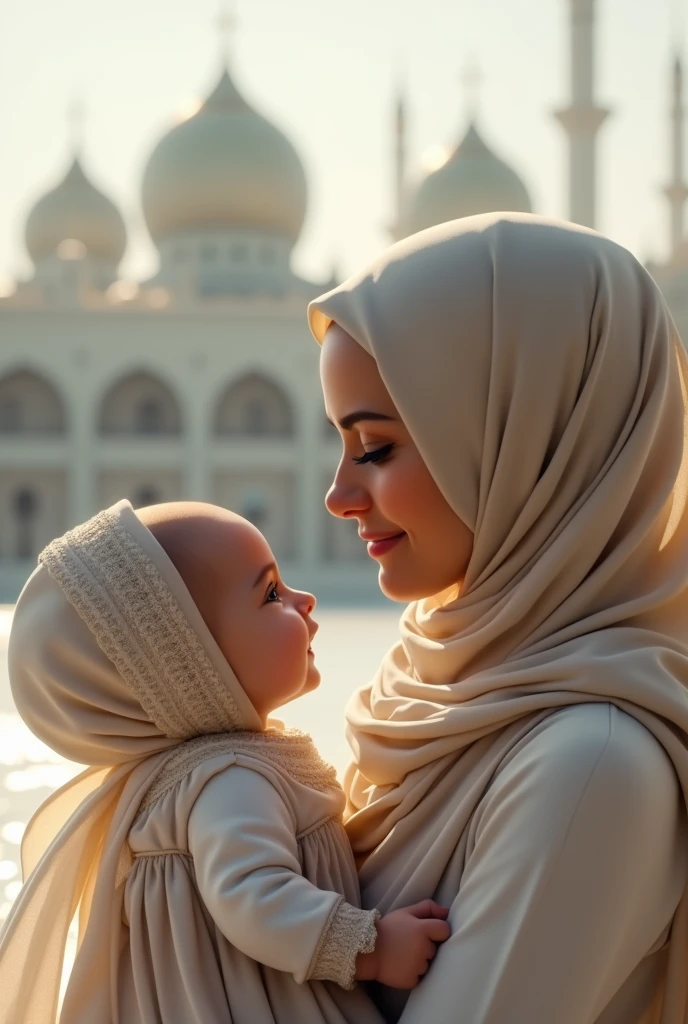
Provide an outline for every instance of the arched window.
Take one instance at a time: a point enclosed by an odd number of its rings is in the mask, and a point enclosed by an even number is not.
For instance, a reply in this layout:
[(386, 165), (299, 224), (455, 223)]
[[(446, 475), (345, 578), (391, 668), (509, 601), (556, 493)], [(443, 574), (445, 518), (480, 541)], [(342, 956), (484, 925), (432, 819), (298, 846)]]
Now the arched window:
[(294, 433), (294, 419), (291, 402), (288, 396), (280, 386), (261, 374), (249, 374), (231, 385), (220, 399), (215, 413), (214, 432), (218, 436), (235, 435), (257, 437), (291, 437)]
[(157, 397), (145, 398), (138, 402), (135, 408), (135, 432), (145, 434), (155, 434), (163, 432), (164, 412), (161, 403)]
[(0, 379), (0, 434), (65, 434), (66, 420), (63, 403), (55, 388), (42, 377), (30, 371), (22, 370), (11, 373)]
[(9, 394), (0, 400), (0, 430), (4, 433), (17, 433), (21, 431), (22, 415), (22, 403), (17, 395)]
[(36, 492), (29, 488), (22, 488), (15, 493), (12, 504), (12, 508), (16, 521), (16, 546), (15, 557), (19, 559), (28, 559), (33, 557), (35, 546), (35, 523), (39, 505)]
[(212, 482), (212, 496), (216, 504), (235, 511), (253, 523), (264, 534), (277, 560), (291, 560), (296, 556), (298, 535), (298, 476), (291, 471), (280, 469), (237, 468), (230, 470), (222, 469), (214, 474)]
[(140, 508), (159, 503), (161, 499), (160, 491), (153, 485), (142, 485), (137, 488), (132, 498), (132, 505), (136, 508)]
[(260, 398), (251, 398), (246, 405), (246, 432), (253, 435), (263, 435), (270, 432), (269, 411), (268, 404)]
[(250, 493), (244, 497), (239, 514), (250, 522), (258, 529), (265, 532), (269, 509), (267, 501), (265, 497), (262, 493)]
[(100, 420), (100, 433), (107, 435), (179, 435), (181, 431), (181, 414), (177, 400), (165, 383), (145, 371), (129, 375), (117, 382), (106, 394), (101, 405)]
[(234, 243), (230, 249), (230, 260), (233, 262), (245, 262), (248, 257), (248, 247), (246, 243)]

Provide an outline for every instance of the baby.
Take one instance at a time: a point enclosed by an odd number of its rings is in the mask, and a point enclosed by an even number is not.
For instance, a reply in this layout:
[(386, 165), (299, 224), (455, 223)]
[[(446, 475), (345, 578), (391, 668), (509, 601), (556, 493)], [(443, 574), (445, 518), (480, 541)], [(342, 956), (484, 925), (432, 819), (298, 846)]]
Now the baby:
[(10, 678), (17, 707), (31, 728), (60, 753), (93, 766), (48, 801), (28, 827), (22, 856), (30, 876), (0, 937), (0, 1024), (54, 1024), (60, 968), (68, 924), (78, 906), (80, 943), (60, 1014), (60, 1024), (186, 1024), (195, 1021), (241, 1024), (380, 1024), (381, 1017), (356, 980), (373, 980), (405, 990), (416, 985), (448, 933), (447, 912), (429, 900), (384, 915), (361, 909), (355, 865), (341, 821), (344, 798), (333, 769), (319, 757), (309, 737), (269, 718), (273, 710), (319, 685), (311, 643), (318, 629), (312, 615), (316, 599), (285, 585), (266, 540), (253, 525), (224, 509), (196, 503), (173, 503), (135, 511), (124, 500), (48, 546), (19, 600), (10, 639)]

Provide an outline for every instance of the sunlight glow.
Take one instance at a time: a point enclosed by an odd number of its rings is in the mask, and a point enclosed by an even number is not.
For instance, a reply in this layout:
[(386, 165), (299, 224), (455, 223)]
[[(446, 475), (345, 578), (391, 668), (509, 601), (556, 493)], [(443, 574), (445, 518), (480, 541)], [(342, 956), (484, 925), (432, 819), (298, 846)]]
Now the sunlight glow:
[(26, 827), (24, 823), (19, 821), (12, 821), (5, 824), (0, 831), (0, 836), (10, 844), (20, 845)]
[(22, 883), (19, 880), (10, 882), (6, 885), (4, 890), (5, 896), (8, 901), (13, 902), (18, 895), (22, 887)]
[(447, 147), (437, 144), (428, 147), (423, 153), (421, 159), (422, 166), (428, 173), (437, 170), (445, 164), (449, 157), (450, 153)]
[(63, 241), (58, 245), (57, 250), (58, 258), (64, 261), (75, 261), (82, 260), (86, 257), (87, 253), (86, 247), (83, 242), (77, 239), (70, 238)]
[(106, 294), (108, 299), (114, 303), (129, 301), (133, 300), (137, 295), (139, 291), (139, 287), (137, 283), (129, 280), (118, 280), (108, 287)]
[(74, 765), (65, 763), (57, 765), (35, 765), (8, 773), (5, 780), (5, 789), (10, 792), (24, 792), (35, 789), (46, 788), (53, 790), (58, 788), (65, 784), (77, 774), (78, 770)]
[(159, 309), (165, 307), (169, 304), (171, 296), (169, 291), (162, 287), (156, 287), (144, 292), (147, 304), (153, 308)]
[(0, 860), (0, 881), (8, 881), (15, 878), (19, 871), (18, 867), (13, 861), (5, 860)]
[(14, 610), (13, 606), (5, 605), (0, 605), (0, 646), (5, 646), (6, 643), (9, 636)]
[[(39, 764), (63, 764), (65, 759), (39, 740), (14, 714), (6, 714), (0, 713), (0, 765), (10, 766), (21, 765), (27, 762)], [(4, 806), (0, 800), (0, 812), (4, 812)]]
[(4, 298), (8, 298), (15, 294), (16, 290), (16, 283), (8, 277), (0, 275), (0, 299)]
[(176, 119), (179, 124), (193, 117), (201, 109), (202, 101), (199, 97), (191, 97), (186, 100), (177, 108), (176, 115)]

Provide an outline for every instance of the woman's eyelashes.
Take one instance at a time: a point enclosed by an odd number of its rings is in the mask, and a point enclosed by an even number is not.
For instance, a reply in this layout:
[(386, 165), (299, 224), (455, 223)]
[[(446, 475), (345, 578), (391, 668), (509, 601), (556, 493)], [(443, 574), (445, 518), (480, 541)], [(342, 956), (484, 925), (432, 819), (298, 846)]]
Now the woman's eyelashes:
[(379, 448), (371, 451), (365, 452), (363, 456), (357, 457), (352, 457), (354, 462), (359, 465), (367, 463), (379, 463), (385, 459), (391, 452), (394, 447), (394, 442), (382, 446)]

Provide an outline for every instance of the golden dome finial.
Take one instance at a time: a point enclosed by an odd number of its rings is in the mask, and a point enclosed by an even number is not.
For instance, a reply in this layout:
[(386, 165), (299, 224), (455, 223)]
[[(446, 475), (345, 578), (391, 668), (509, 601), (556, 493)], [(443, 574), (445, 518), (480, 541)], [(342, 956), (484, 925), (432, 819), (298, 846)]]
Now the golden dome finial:
[(217, 19), (217, 26), (220, 39), (222, 58), (226, 66), (230, 65), (233, 54), (235, 36), (238, 25), (238, 19), (236, 13), (236, 4), (235, 0), (221, 0), (220, 5), (220, 10)]
[(464, 91), (467, 116), (468, 121), (474, 121), (477, 117), (479, 110), (481, 89), (483, 84), (483, 74), (479, 64), (475, 58), (471, 58), (465, 62), (460, 78)]
[(75, 158), (80, 157), (83, 149), (85, 118), (86, 114), (84, 101), (80, 96), (76, 96), (69, 105), (67, 115), (72, 152)]

